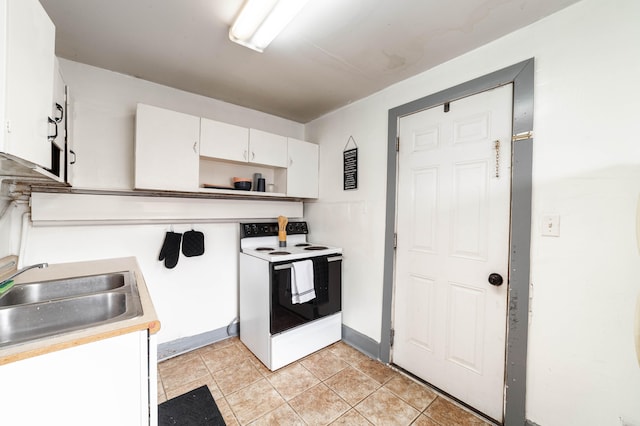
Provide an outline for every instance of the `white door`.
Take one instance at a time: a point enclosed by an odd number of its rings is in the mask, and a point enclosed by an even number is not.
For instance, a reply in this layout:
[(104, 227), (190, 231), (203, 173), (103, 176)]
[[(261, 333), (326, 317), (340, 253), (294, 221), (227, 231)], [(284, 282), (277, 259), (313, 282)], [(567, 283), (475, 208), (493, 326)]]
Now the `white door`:
[[(394, 343), (392, 357), (394, 363), (498, 421), (503, 419), (505, 348), (507, 308), (510, 204), (512, 86), (508, 85), (450, 103), (449, 113), (442, 105), (401, 118), (399, 125), (400, 143), (398, 173), (397, 240), (394, 304)], [(499, 286), (488, 283), (490, 274), (499, 274), (505, 281)]]

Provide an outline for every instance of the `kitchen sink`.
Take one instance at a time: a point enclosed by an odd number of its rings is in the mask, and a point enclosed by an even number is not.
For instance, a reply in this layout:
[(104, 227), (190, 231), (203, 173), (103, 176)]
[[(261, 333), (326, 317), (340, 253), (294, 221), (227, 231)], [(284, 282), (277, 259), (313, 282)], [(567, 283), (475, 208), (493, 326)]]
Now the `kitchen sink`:
[[(0, 300), (6, 305), (0, 307), (0, 348), (34, 340), (137, 317), (143, 314), (142, 306), (133, 273), (129, 272), (117, 273), (74, 278), (44, 282), (17, 284)], [(17, 289), (18, 294), (11, 299), (9, 305), (5, 300)]]
[(66, 279), (20, 284), (16, 284), (4, 296), (0, 297), (0, 307), (34, 303), (89, 294), (121, 288), (125, 286), (125, 282), (129, 278), (125, 272), (120, 272), (116, 273), (106, 274), (82, 277), (75, 277)]

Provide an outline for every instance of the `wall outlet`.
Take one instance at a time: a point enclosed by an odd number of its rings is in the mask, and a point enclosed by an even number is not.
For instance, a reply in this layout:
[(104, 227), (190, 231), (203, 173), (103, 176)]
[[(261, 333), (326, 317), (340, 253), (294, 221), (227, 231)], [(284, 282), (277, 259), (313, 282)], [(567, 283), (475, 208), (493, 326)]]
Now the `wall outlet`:
[(542, 236), (547, 236), (560, 237), (560, 215), (544, 215), (542, 218), (542, 225), (541, 232)]

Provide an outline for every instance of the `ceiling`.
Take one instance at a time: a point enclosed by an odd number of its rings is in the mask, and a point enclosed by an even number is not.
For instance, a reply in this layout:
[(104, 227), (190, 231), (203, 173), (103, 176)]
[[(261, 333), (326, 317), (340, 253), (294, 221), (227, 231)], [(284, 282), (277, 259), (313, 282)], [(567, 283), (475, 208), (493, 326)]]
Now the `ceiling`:
[(444, 62), (538, 20), (579, 0), (310, 0), (300, 13), (262, 54), (228, 41), (228, 29), (245, 0), (40, 0), (56, 27), (56, 53), (60, 57), (110, 70), (304, 123)]

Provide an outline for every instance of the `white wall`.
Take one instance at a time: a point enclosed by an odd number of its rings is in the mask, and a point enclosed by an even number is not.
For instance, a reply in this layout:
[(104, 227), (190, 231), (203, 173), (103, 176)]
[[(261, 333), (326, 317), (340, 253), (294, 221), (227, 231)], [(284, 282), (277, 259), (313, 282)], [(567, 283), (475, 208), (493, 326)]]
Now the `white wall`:
[[(40, 262), (59, 263), (128, 256), (136, 257), (148, 286), (153, 303), (162, 325), (157, 339), (161, 343), (225, 327), (238, 315), (237, 268), (238, 224), (196, 224), (195, 229), (205, 234), (205, 255), (188, 258), (181, 255), (175, 269), (166, 269), (163, 262), (158, 261), (158, 255), (166, 232), (171, 228), (167, 225), (58, 226), (29, 228), (24, 263), (29, 264)], [(182, 233), (191, 229), (191, 225), (174, 225), (173, 231)]]
[[(640, 73), (640, 2), (633, 0), (616, 1), (586, 0), (535, 24), (308, 124), (306, 137), (320, 144), (321, 183), (320, 201), (305, 205), (305, 215), (313, 225), (313, 237), (344, 246), (344, 324), (380, 342), (387, 123), (389, 109), (532, 57), (536, 59), (531, 280), (533, 284), (528, 356), (527, 418), (541, 425), (640, 425), (640, 368), (634, 351), (633, 322), (636, 299), (640, 292), (640, 261), (635, 235), (636, 206), (640, 193), (640, 85), (637, 80)], [(351, 134), (360, 146), (359, 190), (342, 192), (341, 154)], [(541, 237), (539, 228), (543, 213), (560, 214), (561, 237)]]
[[(158, 256), (165, 234), (172, 224), (32, 227), (27, 217), (26, 236), (21, 237), (24, 206), (16, 208), (11, 207), (7, 217), (0, 224), (0, 234), (8, 236), (9, 246), (0, 243), (0, 257), (22, 251), (21, 263), (25, 265), (42, 261), (54, 263), (126, 256), (134, 256), (138, 259), (162, 325), (157, 342), (162, 343), (226, 327), (238, 314), (238, 223), (198, 223), (194, 228), (205, 233), (205, 256), (191, 258), (181, 257), (175, 269), (166, 269)], [(134, 128), (136, 103), (140, 102), (301, 139), (304, 132), (304, 125), (266, 114), (97, 68), (66, 60), (60, 60), (65, 80), (71, 91), (73, 115), (71, 133), (78, 163), (73, 167), (73, 187), (97, 189), (131, 189), (133, 185)], [(192, 225), (174, 225), (175, 232), (188, 231)]]

